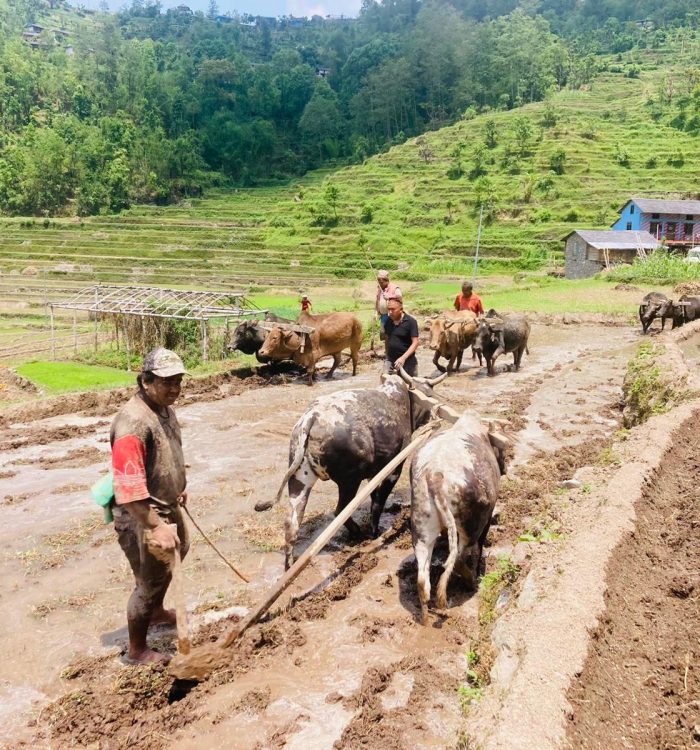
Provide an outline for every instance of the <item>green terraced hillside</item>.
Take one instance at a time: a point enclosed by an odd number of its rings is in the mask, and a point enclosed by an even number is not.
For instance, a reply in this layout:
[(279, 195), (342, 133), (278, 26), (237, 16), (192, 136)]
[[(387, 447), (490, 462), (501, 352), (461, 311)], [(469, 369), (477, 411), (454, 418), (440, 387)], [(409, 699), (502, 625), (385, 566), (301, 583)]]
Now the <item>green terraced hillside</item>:
[[(668, 113), (653, 114), (650, 104), (669, 73), (677, 86), (683, 85), (683, 71), (700, 59), (700, 41), (688, 42), (686, 34), (682, 55), (677, 48), (636, 51), (610, 61), (588, 90), (558, 92), (550, 101), (514, 110), (477, 116), (406, 142), (359, 165), (332, 172), (317, 172), (286, 186), (217, 192), (175, 207), (138, 207), (122, 214), (88, 219), (0, 219), (0, 288), (5, 312), (20, 305), (26, 313), (67, 291), (95, 281), (188, 287), (243, 288), (266, 287), (293, 289), (343, 280), (345, 285), (370, 274), (369, 266), (395, 269), (397, 278), (416, 281), (459, 277), (471, 271), (480, 202), (488, 204), (481, 241), (482, 271), (526, 268), (561, 257), (562, 237), (575, 227), (608, 227), (616, 218), (618, 208), (632, 195), (683, 195), (699, 192), (700, 139), (670, 127)], [(336, 226), (313, 226), (314, 217), (331, 218), (337, 212)], [(489, 121), (493, 123), (496, 145), (484, 146)], [(518, 143), (515, 131), (528, 128), (532, 133), (527, 143)], [(329, 183), (338, 189), (335, 207), (325, 197)], [(483, 175), (469, 174), (479, 167)]]

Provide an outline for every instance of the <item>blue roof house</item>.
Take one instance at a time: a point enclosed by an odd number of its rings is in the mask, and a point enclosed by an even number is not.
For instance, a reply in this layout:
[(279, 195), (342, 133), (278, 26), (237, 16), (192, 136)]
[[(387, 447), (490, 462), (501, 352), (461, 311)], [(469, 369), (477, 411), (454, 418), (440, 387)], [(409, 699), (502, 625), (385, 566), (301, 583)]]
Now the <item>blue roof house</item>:
[(690, 245), (700, 243), (700, 200), (664, 200), (637, 198), (632, 198), (621, 209), (620, 217), (611, 229), (621, 231), (646, 231), (658, 240), (665, 240), (669, 247)]

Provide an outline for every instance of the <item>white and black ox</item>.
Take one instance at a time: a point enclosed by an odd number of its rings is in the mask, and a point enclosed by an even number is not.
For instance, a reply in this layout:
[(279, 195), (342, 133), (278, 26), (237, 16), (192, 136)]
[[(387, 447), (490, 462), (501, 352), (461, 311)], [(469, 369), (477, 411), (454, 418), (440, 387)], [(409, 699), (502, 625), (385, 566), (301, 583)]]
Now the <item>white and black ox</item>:
[[(293, 563), (293, 549), (311, 490), (318, 479), (334, 481), (338, 487), (337, 516), (356, 494), (362, 481), (376, 475), (411, 441), (413, 430), (425, 424), (430, 419), (430, 406), (410, 399), (409, 388), (415, 387), (430, 395), (433, 386), (445, 378), (446, 374), (433, 379), (411, 378), (405, 374), (398, 376), (389, 374), (377, 388), (341, 391), (323, 396), (315, 400), (294, 426), (290, 439), (289, 468), (283, 479), (275, 500), (256, 503), (255, 510), (268, 510), (281, 499), (286, 484), (289, 495), (289, 506), (285, 524), (285, 569)], [(380, 517), (386, 501), (401, 473), (400, 465), (371, 494), (371, 532), (374, 537), (378, 535)], [(350, 518), (344, 524), (352, 535), (362, 535), (358, 525)]]
[(437, 589), (437, 607), (444, 610), (447, 605), (447, 586), (453, 570), (461, 576), (470, 590), (476, 587), (479, 564), (498, 494), (501, 475), (505, 473), (505, 451), (508, 440), (483, 422), (474, 411), (464, 413), (450, 429), (438, 434), (418, 450), (411, 463), (411, 528), (413, 545), (417, 563), (417, 581), (421, 610), (420, 621), (426, 625), (431, 590), (430, 573), (431, 560), (435, 542), (443, 531), (447, 532), (449, 552)]

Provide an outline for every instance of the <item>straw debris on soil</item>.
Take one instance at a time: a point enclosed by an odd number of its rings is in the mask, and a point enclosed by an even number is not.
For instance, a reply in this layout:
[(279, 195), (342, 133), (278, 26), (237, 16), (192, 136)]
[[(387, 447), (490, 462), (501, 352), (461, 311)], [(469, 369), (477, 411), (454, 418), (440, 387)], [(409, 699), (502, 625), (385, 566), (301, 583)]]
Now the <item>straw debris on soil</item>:
[[(384, 668), (370, 667), (364, 675), (360, 688), (353, 694), (343, 699), (344, 707), (357, 712), (345, 729), (341, 737), (334, 745), (334, 750), (414, 750), (415, 746), (408, 737), (411, 729), (421, 730), (426, 728), (423, 717), (449, 700), (457, 689), (459, 682), (454, 677), (439, 670), (424, 657), (409, 656)], [(413, 684), (406, 706), (386, 710), (382, 704), (380, 695), (387, 690), (394, 674), (399, 672), (414, 676)]]

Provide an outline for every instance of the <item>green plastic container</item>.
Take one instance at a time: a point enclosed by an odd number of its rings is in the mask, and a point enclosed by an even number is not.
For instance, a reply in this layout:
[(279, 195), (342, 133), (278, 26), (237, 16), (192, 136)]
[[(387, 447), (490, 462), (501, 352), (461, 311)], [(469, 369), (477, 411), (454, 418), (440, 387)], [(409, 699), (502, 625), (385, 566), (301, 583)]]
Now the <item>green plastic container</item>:
[(111, 523), (113, 520), (112, 505), (114, 501), (113, 478), (113, 474), (110, 470), (109, 473), (96, 482), (90, 489), (91, 494), (95, 502), (103, 508), (105, 523)]

